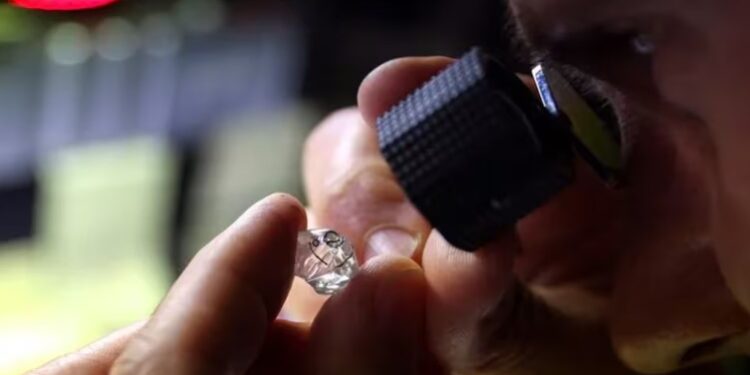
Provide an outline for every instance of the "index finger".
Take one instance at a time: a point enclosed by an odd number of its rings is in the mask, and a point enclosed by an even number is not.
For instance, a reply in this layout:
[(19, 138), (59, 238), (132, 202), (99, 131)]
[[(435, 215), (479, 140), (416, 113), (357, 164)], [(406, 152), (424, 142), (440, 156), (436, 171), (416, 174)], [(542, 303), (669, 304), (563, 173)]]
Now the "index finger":
[(364, 79), (359, 88), (357, 101), (365, 123), (374, 127), (377, 118), (401, 100), (414, 90), (422, 85), (454, 61), (451, 57), (435, 56), (433, 57), (408, 57), (395, 59), (382, 64), (374, 70)]
[(354, 109), (342, 110), (330, 116), (321, 123), (307, 140), (304, 156), (304, 168), (305, 186), (313, 213), (323, 226), (335, 228), (352, 241), (360, 259), (364, 260), (382, 254), (396, 254), (409, 257), (419, 261), (424, 241), (431, 230), (430, 226), (408, 200), (379, 150), (374, 119), (448, 65), (453, 60), (443, 57), (428, 57), (424, 58), (401, 58), (386, 63), (376, 69), (363, 81), (358, 94), (359, 110)]
[(291, 284), (297, 232), (305, 226), (305, 211), (296, 200), (286, 195), (274, 195), (256, 204), (226, 230), (200, 251), (172, 288), (150, 321), (128, 345), (113, 367), (111, 374), (210, 374), (241, 373), (252, 364), (262, 345), (270, 323), (276, 316)]

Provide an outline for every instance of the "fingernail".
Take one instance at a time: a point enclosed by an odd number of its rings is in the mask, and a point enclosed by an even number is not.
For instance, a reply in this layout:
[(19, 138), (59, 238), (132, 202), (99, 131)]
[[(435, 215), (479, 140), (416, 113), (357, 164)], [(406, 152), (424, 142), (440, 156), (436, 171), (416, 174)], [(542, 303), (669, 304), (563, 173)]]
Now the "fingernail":
[(411, 233), (402, 229), (393, 227), (375, 230), (367, 239), (365, 253), (366, 260), (379, 255), (397, 255), (410, 258), (416, 250), (419, 243), (419, 239)]

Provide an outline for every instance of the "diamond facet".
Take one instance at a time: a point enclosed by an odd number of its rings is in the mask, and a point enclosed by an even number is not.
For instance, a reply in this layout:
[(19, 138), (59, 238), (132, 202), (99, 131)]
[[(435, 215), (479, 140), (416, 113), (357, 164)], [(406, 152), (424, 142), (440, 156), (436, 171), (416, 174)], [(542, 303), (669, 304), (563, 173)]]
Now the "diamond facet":
[(318, 294), (331, 295), (344, 288), (358, 271), (358, 265), (354, 250), (350, 243), (341, 235), (331, 229), (315, 229), (299, 232), (297, 243), (295, 267), (295, 275), (304, 279)]

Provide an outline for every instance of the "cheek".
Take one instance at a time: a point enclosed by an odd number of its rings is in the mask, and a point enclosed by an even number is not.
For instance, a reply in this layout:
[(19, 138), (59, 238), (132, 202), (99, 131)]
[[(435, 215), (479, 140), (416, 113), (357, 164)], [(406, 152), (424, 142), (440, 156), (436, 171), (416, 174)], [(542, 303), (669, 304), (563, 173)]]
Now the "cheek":
[(750, 30), (747, 26), (747, 15), (750, 10), (750, 2), (736, 0), (723, 2), (704, 14), (693, 15), (690, 22), (672, 22), (665, 26), (659, 50), (654, 59), (654, 73), (656, 84), (662, 97), (671, 104), (700, 118), (706, 130), (707, 136), (716, 152), (716, 166), (712, 171), (712, 181), (717, 185), (712, 194), (712, 230), (721, 269), (733, 292), (746, 308), (750, 308), (750, 277), (747, 272), (750, 267), (750, 167), (750, 147), (747, 141), (750, 137), (750, 75), (747, 70), (750, 65)]
[(711, 198), (714, 187), (711, 173), (714, 163), (711, 149), (704, 145), (705, 136), (699, 128), (680, 123), (663, 123), (643, 128), (633, 150), (631, 161), (631, 185), (628, 189), (631, 200), (639, 203), (632, 206), (629, 215), (630, 244), (616, 275), (610, 322), (612, 339), (619, 356), (632, 368), (649, 373), (670, 371), (682, 366), (728, 354), (722, 340), (727, 337), (733, 338), (748, 328), (747, 317), (726, 287), (711, 247), (710, 227)]
[(748, 141), (750, 134), (750, 75), (747, 71), (750, 64), (750, 32), (745, 15), (750, 11), (750, 4), (744, 1), (727, 2), (727, 11), (723, 14), (722, 21), (709, 25), (706, 33), (710, 48), (701, 60), (707, 72), (702, 73), (704, 81), (698, 88), (703, 102), (701, 115), (710, 134), (717, 151), (717, 169), (714, 177), (718, 185), (714, 196), (715, 208), (714, 236), (717, 242), (717, 252), (722, 270), (731, 288), (746, 308), (750, 308), (750, 277), (747, 272), (750, 267), (750, 167), (750, 148)]

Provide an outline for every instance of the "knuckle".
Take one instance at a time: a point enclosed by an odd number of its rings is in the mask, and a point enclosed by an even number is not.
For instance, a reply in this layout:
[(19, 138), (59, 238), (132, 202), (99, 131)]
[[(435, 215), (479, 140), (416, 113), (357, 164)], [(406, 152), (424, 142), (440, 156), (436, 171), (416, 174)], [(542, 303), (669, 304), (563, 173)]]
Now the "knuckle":
[(403, 199), (404, 193), (396, 183), (395, 179), (386, 163), (381, 159), (373, 157), (362, 161), (355, 167), (350, 169), (328, 183), (327, 190), (332, 198), (336, 199), (351, 198), (375, 198), (379, 201), (399, 201)]
[(316, 150), (321, 143), (325, 144), (328, 138), (329, 133), (337, 133), (340, 127), (349, 125), (353, 122), (361, 121), (361, 117), (358, 110), (352, 107), (348, 107), (337, 110), (324, 117), (313, 129), (308, 136), (304, 145), (305, 155)]
[(116, 360), (112, 367), (110, 371), (110, 375), (133, 375), (145, 373), (145, 368), (143, 359), (138, 359), (131, 355), (123, 355)]
[(150, 365), (153, 361), (149, 360), (153, 357), (152, 349), (155, 345), (155, 339), (146, 332), (142, 332), (134, 337), (122, 354), (115, 360), (110, 371), (110, 375), (125, 375), (148, 374)]
[(133, 375), (141, 373), (140, 369), (142, 365), (142, 362), (137, 360), (129, 355), (121, 356), (121, 357), (117, 359), (110, 371), (110, 375)]
[(320, 219), (325, 222), (333, 220), (335, 222), (345, 221), (357, 227), (366, 228), (375, 222), (392, 220), (395, 213), (393, 209), (404, 202), (406, 198), (402, 190), (395, 181), (388, 168), (382, 160), (374, 160), (364, 161), (358, 166), (331, 180), (325, 188), (325, 194), (319, 202)]

